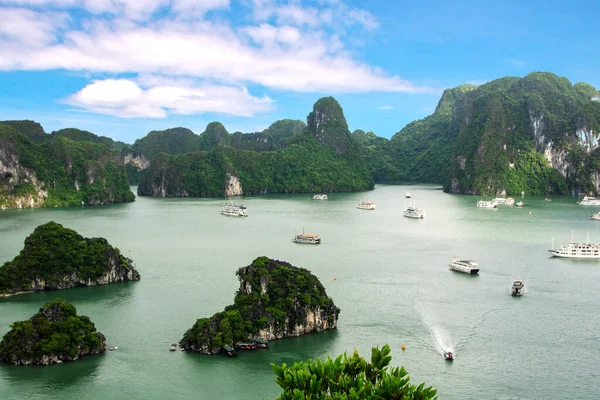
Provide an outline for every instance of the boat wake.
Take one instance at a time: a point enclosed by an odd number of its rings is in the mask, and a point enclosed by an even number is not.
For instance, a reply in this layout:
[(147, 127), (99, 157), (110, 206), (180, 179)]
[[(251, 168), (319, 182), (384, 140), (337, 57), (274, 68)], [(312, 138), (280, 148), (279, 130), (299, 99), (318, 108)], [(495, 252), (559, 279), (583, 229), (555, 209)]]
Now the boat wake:
[(438, 326), (432, 326), (430, 329), (431, 334), (434, 341), (434, 345), (436, 350), (439, 354), (443, 356), (446, 351), (454, 352), (455, 348), (449, 333), (444, 329)]

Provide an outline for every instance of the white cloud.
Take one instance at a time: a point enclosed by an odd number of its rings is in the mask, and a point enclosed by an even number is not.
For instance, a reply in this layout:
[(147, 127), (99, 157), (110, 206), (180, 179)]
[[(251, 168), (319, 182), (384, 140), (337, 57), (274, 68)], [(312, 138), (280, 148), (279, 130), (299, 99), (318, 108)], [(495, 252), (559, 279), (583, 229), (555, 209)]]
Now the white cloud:
[(56, 39), (56, 34), (59, 29), (65, 26), (69, 19), (69, 15), (65, 13), (53, 12), (49, 12), (42, 14), (29, 9), (17, 8), (0, 8), (0, 42), (4, 41), (15, 42), (19, 41), (29, 46), (42, 46), (52, 42)]
[[(206, 11), (228, 7), (230, 0), (0, 0), (0, 4), (15, 4), (31, 8), (0, 8), (0, 53), (0, 70), (61, 70), (86, 74), (103, 79), (93, 82), (65, 101), (84, 110), (127, 117), (142, 116), (157, 118), (172, 114), (222, 112), (248, 116), (271, 108), (271, 98), (253, 96), (245, 87), (259, 87), (281, 91), (333, 93), (378, 91), (416, 93), (430, 90), (353, 58), (344, 43), (344, 32), (326, 28), (326, 24), (359, 24), (367, 29), (374, 29), (378, 24), (376, 18), (367, 11), (332, 0), (305, 6), (298, 1), (282, 3), (271, 0), (254, 0), (253, 16), (263, 22), (257, 25), (237, 27), (222, 19), (208, 20), (199, 16)], [(73, 8), (84, 8), (91, 13), (84, 18)], [(130, 79), (105, 79), (126, 74)]]
[(386, 111), (391, 110), (395, 107), (388, 105), (383, 105), (385, 106), (381, 106), (375, 107), (379, 110), (383, 110)]
[(89, 84), (77, 93), (67, 98), (64, 102), (85, 111), (114, 115), (126, 118), (135, 117), (140, 118), (163, 118), (170, 114), (188, 115), (210, 112), (249, 117), (258, 112), (264, 112), (271, 109), (273, 101), (267, 95), (260, 98), (252, 96), (245, 88), (241, 87), (211, 85), (193, 86), (155, 86), (144, 89), (133, 81), (125, 79), (106, 79)]
[(99, 14), (106, 13), (116, 15), (123, 15), (136, 20), (148, 19), (152, 14), (161, 9), (168, 9), (174, 12), (196, 15), (201, 15), (210, 10), (225, 8), (229, 7), (229, 0), (0, 0), (0, 4), (60, 9), (80, 8), (94, 14)]

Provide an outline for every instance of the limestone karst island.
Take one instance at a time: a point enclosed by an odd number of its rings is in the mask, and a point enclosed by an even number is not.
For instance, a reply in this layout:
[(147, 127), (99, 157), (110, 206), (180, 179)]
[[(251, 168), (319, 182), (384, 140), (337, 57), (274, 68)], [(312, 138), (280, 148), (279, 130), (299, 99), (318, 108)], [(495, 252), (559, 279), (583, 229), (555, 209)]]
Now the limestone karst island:
[(0, 400), (171, 399), (274, 400), (597, 399), (600, 315), (600, 88), (599, 3), (589, 0), (565, 2), (500, 1), (214, 0), (0, 0)]

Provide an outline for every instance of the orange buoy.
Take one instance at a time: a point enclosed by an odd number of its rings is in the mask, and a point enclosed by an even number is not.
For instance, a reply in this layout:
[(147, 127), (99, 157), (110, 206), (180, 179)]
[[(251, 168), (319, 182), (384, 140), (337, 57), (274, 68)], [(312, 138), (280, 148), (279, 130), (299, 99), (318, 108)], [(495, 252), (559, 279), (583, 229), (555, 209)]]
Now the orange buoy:
[(407, 349), (406, 348), (405, 344), (402, 344), (401, 348), (403, 351)]
[(334, 280), (337, 280), (336, 276), (334, 276)]

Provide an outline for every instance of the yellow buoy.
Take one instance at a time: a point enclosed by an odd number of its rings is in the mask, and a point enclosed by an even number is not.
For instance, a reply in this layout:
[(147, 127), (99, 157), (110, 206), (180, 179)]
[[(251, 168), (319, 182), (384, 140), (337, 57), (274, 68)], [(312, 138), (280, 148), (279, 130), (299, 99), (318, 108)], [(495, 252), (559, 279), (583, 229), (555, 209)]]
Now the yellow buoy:
[(532, 213), (530, 210), (529, 214), (531, 215)]
[(405, 344), (402, 344), (401, 348), (403, 351), (407, 349), (406, 348)]

